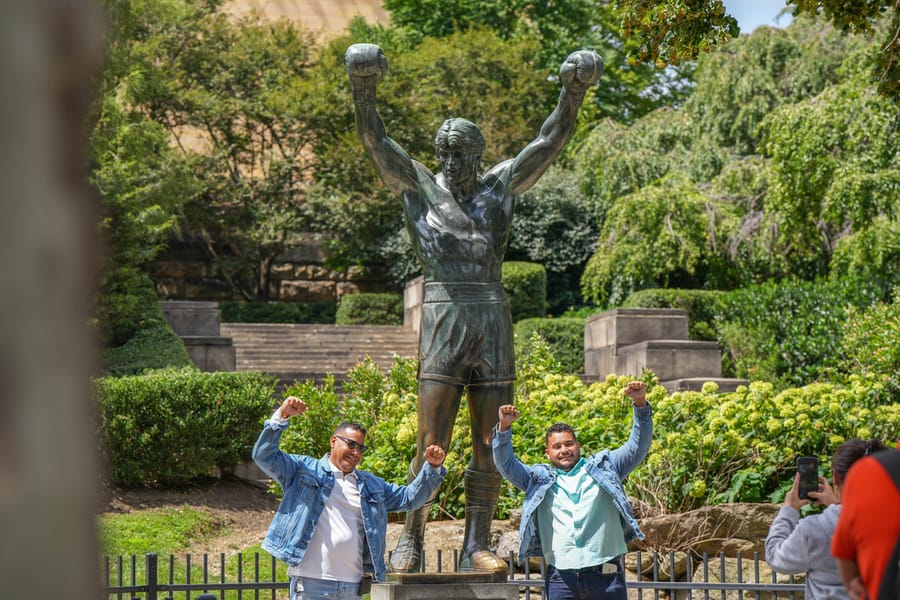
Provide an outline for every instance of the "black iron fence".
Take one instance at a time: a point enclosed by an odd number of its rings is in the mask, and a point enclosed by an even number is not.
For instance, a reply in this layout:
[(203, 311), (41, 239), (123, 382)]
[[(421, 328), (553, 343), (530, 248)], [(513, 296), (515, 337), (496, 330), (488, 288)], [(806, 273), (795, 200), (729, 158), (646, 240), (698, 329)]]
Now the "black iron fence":
[[(170, 555), (162, 560), (155, 552), (140, 556), (104, 558), (104, 587), (108, 600), (229, 600), (260, 599), (283, 600), (288, 598), (288, 579), (285, 566), (268, 554), (202, 555), (197, 559), (192, 555)], [(688, 598), (708, 600), (787, 599), (803, 600), (804, 583), (793, 577), (778, 576), (755, 554), (749, 559), (740, 555), (729, 559), (723, 555), (695, 557), (689, 553), (678, 556), (674, 553), (636, 552), (631, 555), (626, 572), (626, 582), (630, 598), (653, 600)], [(538, 570), (530, 570), (527, 564), (524, 573), (510, 568), (506, 583), (519, 587), (521, 598), (545, 600), (543, 563)], [(442, 556), (438, 553), (436, 572), (442, 572)], [(455, 571), (458, 560), (455, 552), (451, 565)], [(514, 565), (510, 555), (509, 565)]]

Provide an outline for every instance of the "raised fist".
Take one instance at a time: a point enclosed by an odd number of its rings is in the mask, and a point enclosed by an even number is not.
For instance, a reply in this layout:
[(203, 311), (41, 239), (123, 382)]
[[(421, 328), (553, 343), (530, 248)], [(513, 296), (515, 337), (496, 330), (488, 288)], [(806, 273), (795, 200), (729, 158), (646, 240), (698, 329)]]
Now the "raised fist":
[(384, 75), (387, 71), (387, 60), (381, 48), (373, 44), (362, 43), (351, 45), (345, 53), (345, 65), (353, 85), (374, 86)]
[(595, 51), (583, 50), (571, 53), (560, 67), (560, 79), (567, 90), (578, 93), (584, 93), (590, 85), (597, 83), (603, 71), (603, 60)]
[(500, 407), (498, 412), (499, 422), (499, 429), (503, 431), (507, 430), (520, 416), (519, 410), (513, 405), (507, 404)]

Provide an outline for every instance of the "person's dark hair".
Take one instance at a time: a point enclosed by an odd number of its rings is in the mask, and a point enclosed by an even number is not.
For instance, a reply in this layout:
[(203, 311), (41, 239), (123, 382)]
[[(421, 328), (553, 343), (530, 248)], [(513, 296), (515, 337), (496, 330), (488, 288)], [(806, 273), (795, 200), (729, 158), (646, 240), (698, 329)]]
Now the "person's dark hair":
[(446, 148), (452, 145), (461, 145), (474, 154), (480, 156), (486, 147), (486, 143), (480, 129), (472, 122), (462, 118), (449, 118), (443, 122), (437, 133), (435, 140), (435, 145), (437, 149)]
[(865, 456), (886, 448), (882, 441), (877, 439), (863, 440), (856, 438), (852, 438), (843, 443), (835, 452), (832, 459), (832, 471), (840, 477), (842, 482), (845, 478), (847, 473), (852, 465), (858, 460)]
[(550, 436), (555, 433), (559, 433), (566, 432), (571, 433), (573, 437), (577, 438), (575, 432), (572, 427), (565, 423), (560, 422), (554, 424), (549, 427), (545, 435), (545, 447), (547, 444)]
[(334, 433), (337, 434), (346, 429), (354, 431), (360, 431), (363, 435), (367, 435), (367, 429), (360, 424), (356, 422), (348, 421), (341, 421), (335, 429)]

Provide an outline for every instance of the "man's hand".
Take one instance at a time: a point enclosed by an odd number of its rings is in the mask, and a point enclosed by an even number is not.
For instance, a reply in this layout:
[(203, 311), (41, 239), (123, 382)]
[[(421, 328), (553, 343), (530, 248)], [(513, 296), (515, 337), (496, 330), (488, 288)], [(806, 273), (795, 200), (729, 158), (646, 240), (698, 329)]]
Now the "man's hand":
[(510, 404), (499, 407), (499, 425), (498, 429), (501, 431), (505, 431), (509, 429), (512, 423), (520, 417), (520, 413), (516, 407)]
[(306, 404), (300, 399), (294, 396), (290, 396), (285, 399), (279, 410), (282, 418), (287, 418), (299, 415), (303, 413), (307, 410)]
[(440, 467), (444, 460), (446, 455), (444, 449), (438, 445), (432, 445), (428, 446), (425, 450), (424, 455), (425, 460), (433, 467)]
[(646, 406), (646, 383), (639, 381), (630, 381), (624, 388), (623, 393), (629, 398), (630, 398), (635, 406), (640, 407)]
[(578, 94), (582, 94), (592, 85), (598, 82), (603, 71), (603, 60), (595, 51), (582, 50), (571, 53), (560, 67), (560, 79), (566, 90)]
[(345, 53), (345, 64), (353, 89), (374, 88), (388, 70), (387, 60), (381, 48), (377, 45), (364, 43), (351, 45)]

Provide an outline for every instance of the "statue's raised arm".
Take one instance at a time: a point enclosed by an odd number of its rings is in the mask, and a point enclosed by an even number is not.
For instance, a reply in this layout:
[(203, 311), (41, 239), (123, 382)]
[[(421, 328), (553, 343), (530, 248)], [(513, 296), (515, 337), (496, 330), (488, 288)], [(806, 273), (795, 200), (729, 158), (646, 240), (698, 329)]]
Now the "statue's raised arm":
[(363, 43), (350, 46), (345, 53), (345, 63), (353, 93), (357, 129), (364, 146), (381, 178), (392, 191), (402, 192), (417, 186), (413, 160), (409, 156), (399, 145), (386, 134), (384, 124), (375, 106), (376, 86), (387, 71), (387, 60), (381, 48), (376, 45)]
[[(527, 146), (513, 159), (510, 183), (510, 192), (515, 195), (519, 195), (533, 186), (550, 165), (558, 156), (574, 132), (578, 111), (583, 101), (585, 93), (590, 86), (598, 82), (603, 70), (602, 58), (596, 52), (585, 50), (572, 52), (560, 66), (560, 79), (563, 86), (557, 106), (543, 124), (538, 137)], [(501, 163), (495, 169), (509, 165)]]

